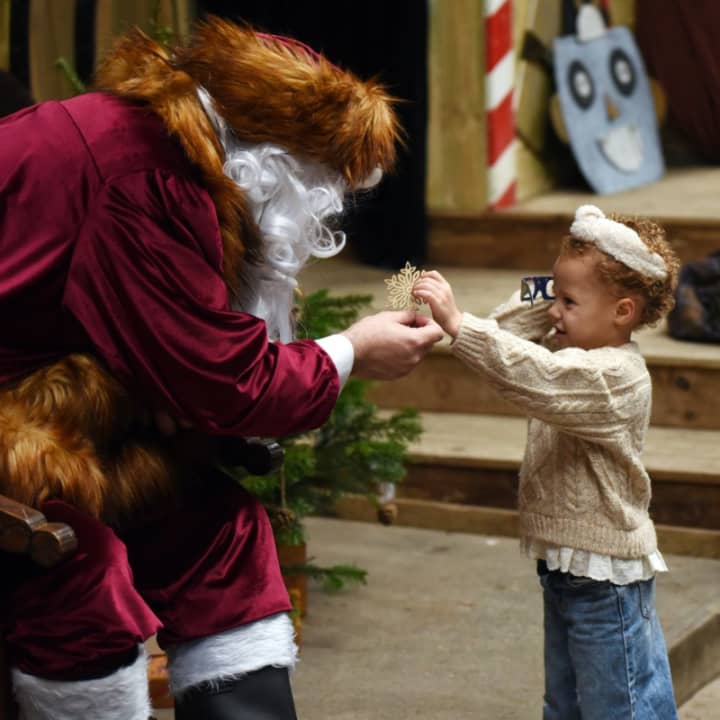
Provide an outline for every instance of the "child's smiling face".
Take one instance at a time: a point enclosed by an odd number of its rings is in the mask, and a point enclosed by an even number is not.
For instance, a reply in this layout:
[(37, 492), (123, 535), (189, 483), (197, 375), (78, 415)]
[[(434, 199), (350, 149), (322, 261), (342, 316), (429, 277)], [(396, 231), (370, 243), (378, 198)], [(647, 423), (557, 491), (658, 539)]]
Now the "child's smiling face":
[(548, 312), (556, 332), (555, 345), (558, 349), (576, 347), (587, 350), (610, 345), (621, 345), (629, 339), (620, 329), (617, 324), (617, 310), (619, 299), (610, 287), (599, 278), (596, 267), (598, 256), (597, 251), (590, 251), (580, 255), (560, 255), (554, 266), (554, 290), (555, 300)]

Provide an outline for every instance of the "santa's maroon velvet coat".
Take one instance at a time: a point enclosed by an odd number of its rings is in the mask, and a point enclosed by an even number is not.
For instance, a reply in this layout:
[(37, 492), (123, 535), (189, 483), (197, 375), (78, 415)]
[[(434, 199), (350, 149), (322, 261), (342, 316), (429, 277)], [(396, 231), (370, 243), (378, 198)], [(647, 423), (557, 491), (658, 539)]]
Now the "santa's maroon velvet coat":
[(158, 118), (141, 105), (100, 93), (91, 93), (67, 101), (39, 104), (0, 121), (0, 384), (73, 352), (89, 351), (99, 356), (127, 387), (149, 402), (211, 434), (280, 436), (317, 426), (327, 419), (340, 389), (332, 360), (311, 340), (283, 345), (268, 343), (264, 321), (231, 310), (222, 271), (222, 245), (215, 207), (178, 143), (168, 136)]

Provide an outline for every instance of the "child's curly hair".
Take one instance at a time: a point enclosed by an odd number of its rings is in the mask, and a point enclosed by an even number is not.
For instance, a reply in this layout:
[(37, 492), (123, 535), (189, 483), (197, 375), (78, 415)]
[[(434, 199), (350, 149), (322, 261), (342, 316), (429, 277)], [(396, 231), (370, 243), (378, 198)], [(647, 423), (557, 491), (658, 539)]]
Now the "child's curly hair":
[(572, 236), (567, 236), (563, 238), (560, 250), (561, 255), (582, 255), (590, 249), (596, 249), (601, 257), (597, 267), (601, 279), (609, 285), (623, 291), (639, 295), (644, 301), (638, 326), (653, 326), (671, 310), (675, 303), (675, 292), (681, 263), (677, 255), (666, 238), (664, 229), (657, 223), (647, 218), (610, 214), (609, 218), (634, 230), (651, 252), (655, 252), (663, 258), (668, 273), (664, 280), (653, 279), (639, 273), (600, 250), (593, 244)]

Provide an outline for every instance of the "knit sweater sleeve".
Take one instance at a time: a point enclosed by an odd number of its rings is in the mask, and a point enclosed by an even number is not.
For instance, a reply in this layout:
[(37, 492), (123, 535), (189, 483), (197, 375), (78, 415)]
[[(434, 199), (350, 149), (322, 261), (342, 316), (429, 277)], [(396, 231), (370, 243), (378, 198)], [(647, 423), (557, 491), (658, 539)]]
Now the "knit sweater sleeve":
[(526, 414), (555, 426), (562, 431), (596, 442), (612, 438), (620, 427), (625, 426), (631, 417), (637, 417), (639, 405), (649, 401), (650, 381), (644, 361), (632, 344), (619, 348), (600, 348), (588, 351), (577, 348), (569, 348), (555, 352), (501, 329), (495, 318), (481, 319), (465, 312), (458, 336), (451, 347), (453, 353), (472, 369), (487, 379), (503, 396)]
[(547, 312), (552, 302), (544, 300), (538, 301), (532, 304), (526, 301), (522, 301), (520, 290), (516, 290), (507, 301), (495, 308), (488, 317), (495, 320), (500, 328), (522, 338), (538, 342), (550, 331), (552, 324)]

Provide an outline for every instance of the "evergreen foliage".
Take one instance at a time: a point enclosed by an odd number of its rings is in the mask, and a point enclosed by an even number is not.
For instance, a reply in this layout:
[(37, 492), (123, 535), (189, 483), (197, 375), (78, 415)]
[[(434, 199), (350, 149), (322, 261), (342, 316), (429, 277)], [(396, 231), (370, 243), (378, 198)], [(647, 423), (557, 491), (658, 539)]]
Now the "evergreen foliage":
[[(341, 393), (329, 419), (322, 427), (307, 433), (278, 439), (285, 452), (285, 462), (278, 472), (263, 476), (238, 476), (243, 485), (261, 499), (269, 514), (278, 544), (301, 544), (306, 541), (302, 519), (307, 516), (332, 514), (337, 501), (345, 493), (359, 494), (376, 503), (381, 483), (399, 483), (405, 475), (405, 460), (408, 444), (420, 436), (422, 429), (418, 412), (413, 409), (405, 409), (391, 414), (383, 413), (365, 396), (372, 384), (368, 381), (350, 377)], [(297, 318), (298, 337), (315, 339), (341, 331), (357, 319), (361, 310), (370, 304), (372, 296), (352, 295), (333, 297), (324, 289), (300, 299)], [(326, 588), (341, 588), (346, 580), (364, 581), (365, 572), (345, 566), (322, 568), (310, 564), (300, 569), (315, 579), (322, 579)]]

